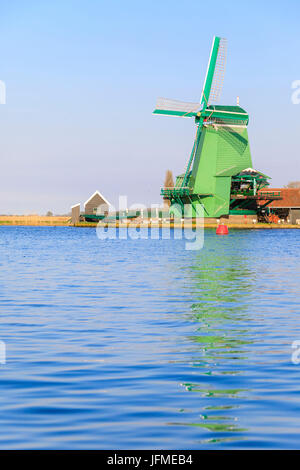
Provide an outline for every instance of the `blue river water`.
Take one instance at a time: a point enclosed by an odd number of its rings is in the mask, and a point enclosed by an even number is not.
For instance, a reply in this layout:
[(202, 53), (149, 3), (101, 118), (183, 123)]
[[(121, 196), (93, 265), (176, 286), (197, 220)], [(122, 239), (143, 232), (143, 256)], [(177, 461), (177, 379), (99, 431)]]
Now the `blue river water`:
[(99, 240), (93, 228), (45, 227), (0, 227), (0, 302), (1, 320), (0, 339), (6, 347), (6, 362), (0, 365), (1, 408), (0, 419), (0, 449), (173, 449), (286, 448), (300, 448), (300, 348), (300, 230), (231, 230), (228, 236), (216, 236), (215, 230), (206, 230), (203, 250), (187, 251), (183, 239)]

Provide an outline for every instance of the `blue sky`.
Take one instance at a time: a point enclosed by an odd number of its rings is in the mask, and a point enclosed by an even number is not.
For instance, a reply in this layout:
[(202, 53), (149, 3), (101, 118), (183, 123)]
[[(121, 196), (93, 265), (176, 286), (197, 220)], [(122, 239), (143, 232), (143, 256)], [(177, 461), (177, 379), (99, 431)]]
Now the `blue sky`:
[(228, 57), (223, 91), (220, 103), (234, 105), (239, 94), (241, 104), (250, 114), (249, 133), (253, 166), (271, 176), (273, 186), (281, 186), (292, 180), (300, 180), (299, 145), (300, 121), (300, 105), (291, 104), (292, 82), (300, 79), (299, 1), (213, 1), (113, 1), (6, 1), (0, 0), (1, 11), (0, 24), (1, 57), (0, 79), (6, 83), (7, 103), (0, 106), (0, 151), (2, 170), (0, 193), (0, 213), (44, 213), (48, 210), (58, 213), (68, 212), (72, 204), (85, 201), (97, 188), (115, 205), (119, 195), (128, 195), (128, 204), (160, 202), (160, 190), (166, 169), (171, 169), (175, 175), (183, 171), (192, 146), (195, 129), (193, 120), (152, 115), (157, 96), (161, 96), (190, 101), (199, 101), (213, 35), (219, 35), (228, 39)]

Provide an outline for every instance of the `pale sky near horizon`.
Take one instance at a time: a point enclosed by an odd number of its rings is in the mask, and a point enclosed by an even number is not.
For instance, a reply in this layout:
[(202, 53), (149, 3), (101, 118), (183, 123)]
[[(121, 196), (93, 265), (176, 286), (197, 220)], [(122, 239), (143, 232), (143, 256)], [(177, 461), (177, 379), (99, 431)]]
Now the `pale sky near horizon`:
[(213, 35), (226, 37), (228, 41), (228, 55), (223, 91), (220, 104), (235, 104), (237, 94), (241, 104), (250, 114), (249, 133), (253, 167), (272, 177), (272, 187), (278, 187), (300, 178), (299, 147), (300, 121), (300, 105), (292, 104), (292, 83), (300, 78), (299, 0), (242, 2), (229, 0), (209, 2), (198, 0), (135, 1), (55, 0), (42, 2), (35, 0), (0, 2), (1, 9), (0, 24), (1, 55), (0, 78), (6, 85), (6, 105), (0, 105), (0, 154), (2, 170), (0, 193), (0, 213), (67, 213), (73, 204), (85, 201), (97, 189), (116, 206), (119, 195), (128, 195), (128, 205), (135, 203), (160, 203), (160, 190), (167, 168), (175, 175), (183, 171), (192, 147), (195, 130), (194, 120), (152, 115), (157, 96), (189, 101), (199, 101)]

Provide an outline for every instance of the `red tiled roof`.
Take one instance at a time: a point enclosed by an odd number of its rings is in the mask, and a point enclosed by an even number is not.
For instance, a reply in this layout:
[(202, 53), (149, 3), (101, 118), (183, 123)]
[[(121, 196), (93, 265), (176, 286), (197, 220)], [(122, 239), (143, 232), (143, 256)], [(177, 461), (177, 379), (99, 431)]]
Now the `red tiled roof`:
[[(280, 191), (281, 195), (283, 199), (277, 200), (275, 200), (268, 205), (268, 207), (287, 208), (300, 208), (300, 188), (268, 188), (270, 187), (260, 190), (260, 193), (263, 193), (264, 191), (269, 192), (276, 191)], [(259, 203), (262, 204), (264, 203)]]

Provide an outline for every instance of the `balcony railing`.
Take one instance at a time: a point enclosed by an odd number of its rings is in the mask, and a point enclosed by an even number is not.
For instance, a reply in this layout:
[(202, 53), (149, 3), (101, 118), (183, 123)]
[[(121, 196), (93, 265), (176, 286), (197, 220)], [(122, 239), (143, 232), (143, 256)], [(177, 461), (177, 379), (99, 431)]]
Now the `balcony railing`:
[(183, 196), (187, 196), (191, 194), (191, 189), (188, 187), (174, 187), (172, 188), (162, 188), (161, 191), (161, 195), (168, 198), (174, 198)]

